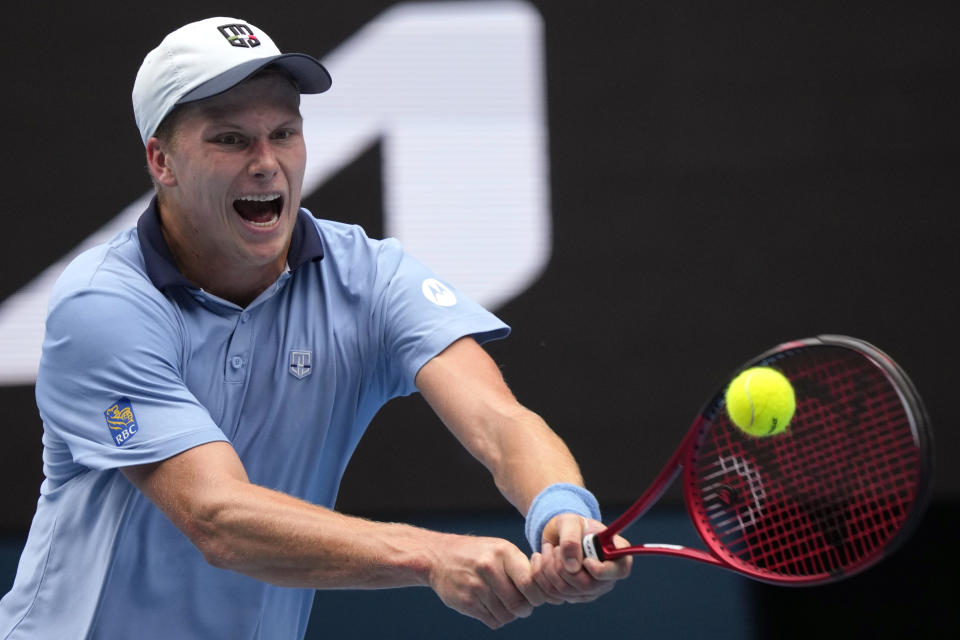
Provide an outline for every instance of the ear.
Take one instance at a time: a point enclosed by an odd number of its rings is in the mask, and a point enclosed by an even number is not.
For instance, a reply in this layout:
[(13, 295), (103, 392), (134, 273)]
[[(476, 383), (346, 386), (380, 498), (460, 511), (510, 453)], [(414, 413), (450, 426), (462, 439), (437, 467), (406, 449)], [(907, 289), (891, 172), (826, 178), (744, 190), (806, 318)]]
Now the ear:
[(170, 157), (166, 150), (166, 146), (159, 138), (152, 137), (147, 140), (145, 152), (148, 168), (152, 176), (159, 184), (169, 187), (175, 186), (177, 182), (176, 176), (169, 161)]

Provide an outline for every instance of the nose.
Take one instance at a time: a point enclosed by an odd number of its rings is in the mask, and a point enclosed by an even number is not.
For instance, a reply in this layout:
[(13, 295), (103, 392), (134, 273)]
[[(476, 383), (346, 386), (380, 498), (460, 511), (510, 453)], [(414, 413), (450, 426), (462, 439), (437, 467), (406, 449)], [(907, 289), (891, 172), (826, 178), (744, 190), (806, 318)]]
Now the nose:
[(249, 168), (251, 174), (254, 178), (262, 180), (272, 179), (279, 172), (279, 165), (273, 148), (267, 140), (260, 140), (251, 145), (251, 152), (252, 156), (250, 161)]

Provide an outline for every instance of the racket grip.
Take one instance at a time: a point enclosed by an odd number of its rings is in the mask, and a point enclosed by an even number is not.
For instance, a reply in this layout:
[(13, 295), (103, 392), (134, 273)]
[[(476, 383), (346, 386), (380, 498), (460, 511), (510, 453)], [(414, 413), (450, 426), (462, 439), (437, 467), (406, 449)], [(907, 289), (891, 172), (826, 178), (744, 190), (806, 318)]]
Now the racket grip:
[(603, 549), (599, 543), (597, 534), (591, 533), (584, 536), (582, 543), (584, 554), (585, 557), (595, 559), (601, 561), (605, 560)]

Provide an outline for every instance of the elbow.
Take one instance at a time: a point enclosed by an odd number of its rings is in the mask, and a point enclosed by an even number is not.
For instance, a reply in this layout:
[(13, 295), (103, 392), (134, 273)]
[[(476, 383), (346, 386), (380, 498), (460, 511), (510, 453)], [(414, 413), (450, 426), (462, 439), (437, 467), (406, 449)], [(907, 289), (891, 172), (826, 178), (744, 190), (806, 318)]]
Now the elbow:
[(204, 540), (194, 542), (195, 546), (199, 549), (205, 560), (208, 564), (218, 569), (233, 570), (239, 569), (239, 564), (236, 558), (236, 554), (230, 553), (228, 549), (222, 544), (212, 543), (208, 540)]
[(237, 545), (231, 542), (230, 528), (227, 522), (227, 509), (221, 505), (208, 505), (197, 509), (183, 520), (180, 527), (189, 540), (201, 553), (207, 563), (217, 568), (224, 569), (237, 569), (239, 562), (239, 555), (237, 551)]

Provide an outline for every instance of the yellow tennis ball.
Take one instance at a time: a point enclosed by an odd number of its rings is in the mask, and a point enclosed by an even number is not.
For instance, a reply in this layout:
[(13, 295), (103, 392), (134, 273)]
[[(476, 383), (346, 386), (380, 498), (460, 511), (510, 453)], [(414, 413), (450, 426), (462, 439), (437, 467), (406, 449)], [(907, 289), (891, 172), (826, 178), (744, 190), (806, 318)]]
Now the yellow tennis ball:
[(752, 436), (763, 437), (781, 433), (786, 430), (794, 414), (796, 406), (794, 390), (789, 380), (780, 372), (768, 367), (755, 367), (742, 371), (730, 384), (725, 393), (726, 410), (732, 422), (743, 431)]

